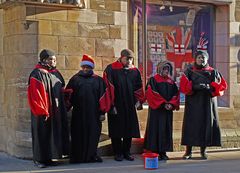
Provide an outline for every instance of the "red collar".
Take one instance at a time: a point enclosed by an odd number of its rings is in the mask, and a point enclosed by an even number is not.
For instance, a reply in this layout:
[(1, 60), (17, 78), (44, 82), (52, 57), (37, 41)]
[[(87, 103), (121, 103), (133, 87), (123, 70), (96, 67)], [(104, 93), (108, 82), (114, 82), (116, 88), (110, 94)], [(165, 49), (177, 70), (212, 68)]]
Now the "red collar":
[(154, 80), (155, 78), (156, 82), (161, 83), (162, 82), (166, 82), (172, 84), (175, 82), (169, 77), (164, 78), (164, 77), (159, 74), (156, 74), (154, 77)]
[[(113, 70), (114, 69), (123, 69), (123, 67), (122, 63), (118, 60), (116, 61), (111, 64)], [(134, 70), (137, 69), (133, 64), (131, 68), (128, 68)]]
[(208, 66), (204, 68), (198, 69), (194, 66), (191, 68), (196, 71), (213, 71), (215, 69), (213, 68), (209, 66)]
[(37, 64), (35, 67), (35, 68), (40, 69), (44, 72), (47, 73), (57, 72), (59, 70), (56, 69), (50, 70), (40, 64)]

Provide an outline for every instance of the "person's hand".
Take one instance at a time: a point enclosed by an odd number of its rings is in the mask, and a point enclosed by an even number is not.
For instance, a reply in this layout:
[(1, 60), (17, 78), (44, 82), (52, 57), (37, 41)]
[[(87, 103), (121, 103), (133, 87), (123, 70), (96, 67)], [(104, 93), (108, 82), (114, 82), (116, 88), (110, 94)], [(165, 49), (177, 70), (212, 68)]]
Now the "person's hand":
[(211, 88), (209, 84), (205, 84), (205, 88), (206, 90), (210, 90)]
[(140, 101), (137, 101), (135, 105), (136, 109), (138, 110), (142, 110), (143, 108), (142, 103), (141, 105)]
[(48, 115), (45, 116), (45, 121), (47, 121), (48, 120), (50, 116)]
[(172, 110), (173, 108), (172, 104), (166, 103), (168, 104), (164, 104), (166, 105), (164, 106), (166, 110)]
[(105, 120), (105, 113), (104, 115), (100, 115), (99, 119), (101, 122)]
[(108, 113), (112, 115), (117, 115), (117, 110), (115, 106), (112, 106)]
[(210, 88), (209, 84), (201, 83), (197, 84), (194, 84), (193, 86), (193, 90), (209, 90)]

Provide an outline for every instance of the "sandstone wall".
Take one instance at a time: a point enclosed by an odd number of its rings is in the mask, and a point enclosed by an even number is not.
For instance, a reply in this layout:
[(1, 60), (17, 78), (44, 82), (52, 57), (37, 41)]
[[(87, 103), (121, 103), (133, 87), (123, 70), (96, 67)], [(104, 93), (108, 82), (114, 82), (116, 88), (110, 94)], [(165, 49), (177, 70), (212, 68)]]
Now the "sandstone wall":
[[(5, 86), (4, 73), (4, 68), (3, 51), (3, 10), (0, 9), (0, 131), (3, 133), (0, 133), (0, 139), (5, 139), (5, 128), (6, 128), (5, 124), (5, 120), (4, 103), (4, 90)], [(5, 146), (5, 142), (6, 141), (2, 140), (0, 142), (0, 150), (4, 150)]]
[[(71, 7), (36, 4), (30, 4), (14, 3), (0, 11), (0, 63), (1, 61), (0, 70), (0, 103), (1, 101), (0, 127), (2, 139), (0, 143), (0, 149), (18, 157), (31, 157), (32, 153), (31, 148), (30, 113), (28, 105), (26, 92), (28, 79), (29, 74), (38, 60), (38, 52), (44, 48), (52, 49), (57, 55), (58, 68), (62, 73), (67, 82), (74, 73), (78, 72), (81, 58), (83, 54), (88, 54), (94, 57), (96, 64), (95, 72), (100, 75), (107, 64), (112, 62), (119, 56), (121, 49), (127, 48), (128, 44), (127, 35), (127, 2), (119, 0), (106, 0), (104, 1), (90, 0), (86, 2), (86, 9), (82, 9)], [(104, 124), (103, 132), (107, 131)]]
[[(46, 48), (52, 49), (57, 54), (58, 68), (62, 73), (67, 83), (71, 76), (79, 70), (79, 65), (82, 54), (88, 53), (94, 57), (96, 64), (95, 72), (101, 76), (106, 65), (114, 61), (119, 55), (121, 49), (129, 46), (129, 40), (128, 7), (129, 3), (125, 0), (86, 0), (86, 9), (81, 9), (67, 6), (31, 3), (24, 4), (11, 2), (13, 4), (0, 9), (0, 140), (0, 149), (18, 157), (24, 157), (28, 158), (32, 156), (31, 147), (30, 116), (26, 93), (28, 77), (34, 66), (38, 61), (38, 53), (41, 49)], [(217, 6), (216, 11), (216, 66), (223, 74), (229, 83), (229, 89), (224, 97), (219, 99), (221, 105), (229, 105), (229, 108), (220, 108), (220, 120), (224, 145), (226, 147), (239, 147), (240, 128), (240, 110), (239, 83), (240, 79), (239, 60), (240, 56), (239, 49), (240, 45), (239, 36), (239, 28), (240, 22), (238, 18), (238, 0), (236, 0), (229, 7), (224, 5)], [(181, 149), (180, 143), (183, 109), (178, 112), (174, 113), (174, 127), (175, 149)], [(139, 112), (139, 119), (142, 136), (143, 136), (146, 124), (147, 114), (147, 109)], [(107, 120), (103, 125), (103, 133), (107, 135)], [(108, 143), (103, 143), (99, 145), (109, 144), (109, 140)]]
[(3, 54), (1, 59), (4, 63), (3, 74), (4, 75), (3, 90), (0, 91), (3, 92), (3, 110), (1, 113), (4, 117), (4, 121), (0, 122), (4, 124), (5, 128), (3, 132), (1, 130), (1, 135), (3, 135), (3, 142), (4, 140), (3, 150), (11, 154), (15, 155), (19, 157), (26, 157), (31, 155), (31, 150), (29, 149), (31, 146), (30, 119), (29, 109), (27, 104), (26, 85), (27, 87), (28, 77), (29, 73), (36, 62), (37, 46), (37, 29), (35, 24), (31, 25), (28, 29), (26, 29), (25, 22), (25, 18), (26, 10), (25, 5), (18, 5), (7, 9), (4, 9), (2, 14), (3, 18), (3, 40)]

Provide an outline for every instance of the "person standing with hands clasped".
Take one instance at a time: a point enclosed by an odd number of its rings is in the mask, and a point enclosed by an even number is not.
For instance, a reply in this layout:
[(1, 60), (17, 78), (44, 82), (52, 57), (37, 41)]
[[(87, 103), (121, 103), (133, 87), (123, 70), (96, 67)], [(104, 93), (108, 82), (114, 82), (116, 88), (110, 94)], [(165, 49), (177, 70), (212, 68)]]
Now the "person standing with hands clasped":
[(159, 160), (167, 160), (169, 159), (165, 151), (173, 151), (173, 141), (172, 137), (173, 125), (173, 110), (179, 110), (179, 92), (177, 87), (174, 81), (169, 77), (173, 70), (171, 63), (167, 61), (163, 61), (158, 64), (157, 69), (157, 74), (150, 78), (147, 84), (146, 89), (146, 96), (149, 106), (148, 118), (145, 136), (144, 143), (144, 148), (148, 151), (154, 152), (159, 154)]
[(219, 125), (218, 115), (217, 96), (222, 96), (224, 92), (227, 88), (227, 84), (225, 80), (221, 74), (215, 69), (209, 66), (208, 63), (209, 56), (206, 50), (197, 50), (195, 57), (195, 62), (193, 66), (189, 66), (185, 71), (180, 80), (180, 91), (186, 95), (184, 117), (182, 131), (182, 139), (181, 144), (186, 146), (186, 151), (183, 157), (185, 159), (190, 159), (192, 156), (192, 146), (200, 146), (201, 159), (207, 159), (206, 147), (211, 146), (221, 146), (221, 137)]
[(104, 72), (104, 79), (106, 82), (108, 89), (108, 96), (111, 101), (111, 108), (108, 114), (108, 123), (109, 135), (111, 139), (113, 151), (115, 155), (114, 159), (117, 161), (121, 161), (125, 158), (126, 160), (133, 161), (134, 159), (130, 152), (132, 138), (139, 138), (140, 136), (138, 120), (137, 116), (136, 109), (142, 109), (142, 104), (144, 101), (144, 96), (142, 83), (141, 76), (139, 71), (133, 64), (134, 55), (132, 51), (128, 49), (121, 50), (121, 57), (115, 62), (107, 66)]

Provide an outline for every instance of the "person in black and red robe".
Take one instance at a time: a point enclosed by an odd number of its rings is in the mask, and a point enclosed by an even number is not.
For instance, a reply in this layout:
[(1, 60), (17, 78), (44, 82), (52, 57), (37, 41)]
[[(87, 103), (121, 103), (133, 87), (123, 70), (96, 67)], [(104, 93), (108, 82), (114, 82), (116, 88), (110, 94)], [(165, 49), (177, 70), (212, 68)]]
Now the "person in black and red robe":
[(59, 71), (56, 68), (56, 58), (54, 54), (51, 50), (43, 49), (40, 54), (40, 62), (36, 65), (35, 69), (31, 73), (29, 78), (28, 93), (28, 101), (30, 106), (31, 112), (32, 147), (33, 151), (33, 160), (36, 166), (42, 168), (53, 164), (52, 159), (60, 159), (64, 155), (68, 155), (69, 145), (69, 135), (67, 119), (67, 114), (64, 101), (64, 94), (63, 92), (65, 83), (63, 78)]
[(71, 132), (71, 146), (70, 163), (96, 162), (102, 162), (101, 157), (97, 155), (97, 150), (99, 139), (101, 134), (102, 122), (105, 118), (104, 114), (109, 110), (108, 102), (106, 95), (106, 85), (103, 79), (97, 75), (93, 73), (94, 65), (94, 60), (88, 55), (83, 55), (81, 63), (81, 70), (71, 78), (66, 88), (66, 92), (70, 94), (67, 99), (68, 110), (72, 107)]
[(144, 148), (149, 151), (154, 152), (159, 154), (159, 160), (167, 160), (169, 159), (165, 151), (173, 151), (173, 141), (172, 137), (173, 125), (173, 110), (179, 110), (179, 92), (177, 87), (175, 83), (169, 76), (172, 72), (173, 68), (169, 61), (163, 61), (158, 64), (157, 69), (157, 74), (150, 78), (147, 84), (146, 89), (146, 96), (149, 106), (148, 118), (145, 136), (144, 143)]
[(192, 146), (200, 146), (201, 159), (207, 159), (206, 147), (211, 146), (221, 146), (221, 137), (219, 125), (218, 115), (217, 96), (221, 96), (227, 88), (227, 84), (225, 80), (221, 74), (215, 69), (209, 66), (208, 63), (209, 56), (206, 51), (198, 50), (195, 56), (195, 63), (193, 66), (189, 66), (185, 71), (180, 80), (180, 91), (186, 95), (184, 117), (182, 131), (182, 139), (181, 144), (186, 146), (186, 151), (183, 157), (185, 159), (190, 159), (192, 156)]
[(135, 159), (133, 157), (130, 153), (132, 138), (140, 138), (139, 126), (136, 109), (142, 109), (142, 104), (144, 101), (144, 96), (141, 77), (139, 70), (132, 64), (134, 56), (133, 52), (129, 49), (125, 49), (121, 51), (121, 57), (115, 62), (107, 66), (104, 72), (104, 79), (107, 84), (108, 90), (107, 94), (111, 101), (111, 108), (108, 114), (108, 123), (109, 135), (111, 139), (113, 151), (115, 155), (115, 161), (122, 161), (124, 158), (131, 161)]

